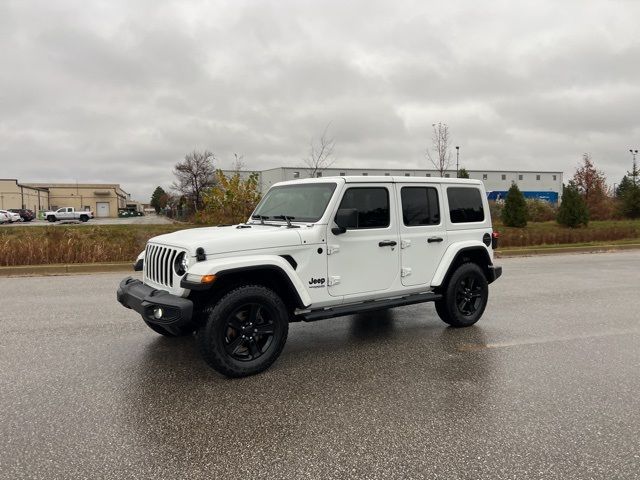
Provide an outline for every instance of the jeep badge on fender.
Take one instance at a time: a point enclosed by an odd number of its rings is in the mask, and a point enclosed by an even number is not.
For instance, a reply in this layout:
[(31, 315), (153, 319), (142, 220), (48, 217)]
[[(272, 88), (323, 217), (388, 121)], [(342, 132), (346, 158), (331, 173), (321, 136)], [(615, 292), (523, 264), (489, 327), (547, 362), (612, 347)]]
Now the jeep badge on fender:
[(434, 302), (437, 315), (446, 323), (455, 327), (469, 327), (479, 321), (488, 303), (489, 285), (501, 275), (502, 268), (493, 264), (494, 238), (485, 189), (479, 180), (407, 177), (354, 177), (344, 176), (287, 181), (273, 185), (243, 225), (189, 229), (151, 238), (134, 264), (142, 272), (141, 279), (130, 277), (121, 281), (116, 294), (120, 304), (137, 311), (151, 330), (169, 337), (195, 334), (204, 360), (219, 373), (233, 378), (261, 373), (275, 362), (286, 343), (289, 322), (318, 320), (425, 302)]

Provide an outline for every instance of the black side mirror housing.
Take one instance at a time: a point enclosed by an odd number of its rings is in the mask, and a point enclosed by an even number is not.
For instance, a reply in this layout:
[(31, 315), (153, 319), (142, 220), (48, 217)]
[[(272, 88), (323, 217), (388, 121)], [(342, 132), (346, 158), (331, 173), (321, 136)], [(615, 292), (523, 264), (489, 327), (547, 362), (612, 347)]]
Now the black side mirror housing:
[(332, 233), (335, 235), (346, 233), (347, 230), (351, 228), (358, 228), (358, 210), (353, 208), (347, 208), (345, 209), (339, 209), (336, 214), (335, 218), (335, 222), (338, 226), (332, 228)]

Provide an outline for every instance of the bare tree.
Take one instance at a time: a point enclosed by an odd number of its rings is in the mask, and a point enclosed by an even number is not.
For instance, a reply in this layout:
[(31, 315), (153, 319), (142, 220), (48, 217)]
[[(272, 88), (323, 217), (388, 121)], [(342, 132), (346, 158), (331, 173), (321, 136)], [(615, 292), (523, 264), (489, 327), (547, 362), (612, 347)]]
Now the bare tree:
[(310, 144), (308, 157), (304, 161), (308, 168), (309, 177), (317, 177), (319, 172), (331, 166), (334, 162), (333, 153), (335, 146), (335, 142), (334, 138), (328, 136), (329, 123), (325, 128), (321, 136), (317, 142), (312, 140)]
[(236, 173), (240, 173), (245, 168), (244, 155), (239, 155), (236, 153), (234, 153), (234, 159), (232, 167), (232, 171)]
[(451, 164), (451, 150), (450, 152), (451, 141), (448, 124), (437, 123), (432, 125), (433, 129), (432, 138), (433, 155), (428, 148), (425, 155), (439, 173), (442, 178), (447, 170), (448, 170)]
[(176, 164), (173, 172), (177, 179), (173, 184), (173, 189), (180, 193), (186, 198), (193, 207), (196, 212), (203, 207), (202, 198), (203, 191), (215, 185), (215, 171), (213, 163), (215, 157), (213, 153), (206, 150), (201, 152), (195, 150), (185, 156), (183, 161)]

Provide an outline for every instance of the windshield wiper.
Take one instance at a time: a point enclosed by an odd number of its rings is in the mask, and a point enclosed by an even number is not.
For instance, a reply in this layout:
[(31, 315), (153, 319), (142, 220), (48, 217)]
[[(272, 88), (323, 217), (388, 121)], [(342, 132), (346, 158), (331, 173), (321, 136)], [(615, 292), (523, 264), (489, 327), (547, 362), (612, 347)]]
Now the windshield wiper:
[(268, 216), (256, 214), (251, 216), (252, 219), (258, 219), (260, 220), (262, 225), (264, 225), (264, 220), (268, 220), (269, 218), (269, 216)]
[(292, 216), (282, 215), (272, 217), (275, 219), (281, 219), (286, 221), (287, 223), (288, 228), (299, 228), (299, 226), (295, 225), (296, 226), (292, 225), (291, 220), (293, 220), (296, 218)]

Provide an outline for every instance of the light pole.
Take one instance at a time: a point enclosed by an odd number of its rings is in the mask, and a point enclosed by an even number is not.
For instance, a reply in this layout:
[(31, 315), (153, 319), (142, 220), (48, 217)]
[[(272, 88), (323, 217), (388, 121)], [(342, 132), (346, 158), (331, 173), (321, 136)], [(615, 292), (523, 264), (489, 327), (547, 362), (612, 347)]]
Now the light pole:
[(631, 173), (633, 178), (634, 185), (637, 185), (637, 177), (638, 173), (636, 161), (636, 157), (638, 153), (638, 149), (629, 149), (629, 151), (632, 155), (633, 161), (633, 168)]
[(459, 153), (460, 147), (458, 146), (456, 146), (456, 178), (458, 178), (459, 164)]

